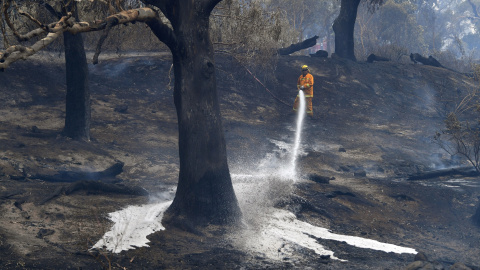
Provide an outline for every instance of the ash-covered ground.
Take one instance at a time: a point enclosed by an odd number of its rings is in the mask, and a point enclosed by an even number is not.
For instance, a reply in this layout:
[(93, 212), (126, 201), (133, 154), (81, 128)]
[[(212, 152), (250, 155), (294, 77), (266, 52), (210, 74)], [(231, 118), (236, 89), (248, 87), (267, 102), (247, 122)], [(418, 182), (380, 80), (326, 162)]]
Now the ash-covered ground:
[[(471, 79), (446, 69), (410, 64), (388, 63), (367, 63), (305, 57), (280, 57), (274, 70), (255, 73), (268, 89), (261, 85), (238, 63), (226, 56), (216, 57), (217, 81), (230, 168), (235, 188), (244, 216), (244, 225), (240, 228), (207, 227), (197, 231), (168, 228), (150, 235), (148, 245), (116, 253), (106, 250), (90, 249), (113, 225), (107, 214), (132, 206), (153, 204), (171, 199), (174, 194), (179, 168), (176, 115), (173, 99), (173, 75), (169, 54), (155, 54), (106, 57), (96, 66), (90, 66), (90, 87), (92, 95), (91, 142), (77, 142), (61, 136), (65, 112), (65, 73), (61, 59), (49, 57), (16, 63), (0, 75), (0, 214), (0, 269), (289, 269), (404, 269), (415, 260), (413, 252), (392, 252), (353, 245), (351, 239), (366, 239), (424, 253), (432, 264), (447, 269), (455, 263), (461, 263), (473, 269), (480, 268), (480, 228), (473, 224), (472, 217), (479, 206), (480, 177), (446, 176), (414, 181), (407, 178), (422, 172), (466, 165), (463, 161), (453, 159), (433, 143), (433, 135), (442, 129), (445, 117), (464, 96), (479, 85)], [(279, 173), (288, 162), (295, 131), (295, 118), (291, 106), (296, 95), (296, 82), (303, 64), (309, 65), (314, 78), (314, 117), (305, 120), (298, 164), (298, 178), (296, 182), (283, 180)], [(113, 178), (97, 180), (106, 186), (46, 181), (37, 175), (56, 175), (62, 171), (98, 172), (120, 162), (124, 164), (122, 173)], [(333, 234), (357, 238), (333, 239)]]

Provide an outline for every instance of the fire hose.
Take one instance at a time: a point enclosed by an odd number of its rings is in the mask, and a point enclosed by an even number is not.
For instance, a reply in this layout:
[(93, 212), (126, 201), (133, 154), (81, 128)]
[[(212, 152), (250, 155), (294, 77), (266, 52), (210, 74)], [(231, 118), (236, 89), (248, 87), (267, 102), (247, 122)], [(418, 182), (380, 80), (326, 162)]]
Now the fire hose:
[(290, 104), (289, 104), (280, 99), (273, 94), (259, 79), (245, 66), (242, 65), (253, 78), (264, 87), (267, 92), (273, 97), (283, 104), (284, 104), (290, 107), (292, 105)]

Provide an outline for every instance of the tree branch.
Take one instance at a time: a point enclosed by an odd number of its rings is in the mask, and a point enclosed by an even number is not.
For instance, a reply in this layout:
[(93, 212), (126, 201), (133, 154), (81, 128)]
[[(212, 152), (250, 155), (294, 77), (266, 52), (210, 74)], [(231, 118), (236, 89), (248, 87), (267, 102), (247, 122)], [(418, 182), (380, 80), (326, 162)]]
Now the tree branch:
[(156, 19), (150, 20), (145, 23), (150, 27), (151, 30), (159, 40), (167, 45), (172, 51), (175, 49), (176, 45), (176, 39), (172, 29), (167, 25), (161, 21), (161, 19), (157, 17)]
[(63, 16), (62, 15), (61, 13), (56, 11), (52, 6), (44, 1), (40, 1), (39, 5), (44, 6), (47, 11), (48, 11), (54, 16), (59, 19)]
[(43, 28), (44, 26), (43, 24), (31, 15), (25, 12), (19, 12), (19, 14), (24, 16), (26, 17), (36, 24), (40, 27)]
[(173, 1), (171, 0), (142, 0), (142, 2), (146, 4), (155, 6), (162, 10), (162, 12), (169, 6), (171, 5)]
[[(59, 37), (62, 31), (54, 31), (49, 33), (46, 37), (38, 41), (30, 47), (25, 47), (20, 45), (16, 45), (8, 47), (4, 52), (0, 52), (0, 71), (2, 71), (6, 68), (12, 63), (20, 59), (25, 59), (30, 56), (34, 54), (47, 46), (52, 43), (55, 39)], [(70, 18), (71, 14), (67, 16), (62, 17), (60, 21), (56, 23), (52, 29), (63, 29), (67, 25), (66, 21)]]
[(2, 8), (3, 13), (5, 22), (8, 27), (9, 27), (13, 34), (17, 39), (17, 40), (22, 41), (21, 36), (16, 30), (8, 15), (8, 10), (10, 7), (10, 1), (4, 1)]
[(116, 21), (117, 20), (110, 20), (112, 21), (108, 22), (104, 30), (102, 35), (99, 40), (97, 44), (95, 53), (93, 57), (93, 63), (94, 65), (98, 64), (98, 58), (101, 52), (101, 48), (109, 33), (111, 28), (115, 25)]
[(221, 2), (223, 0), (203, 0), (202, 2), (204, 9), (207, 13), (208, 14), (210, 14), (217, 4)]
[(142, 0), (143, 3), (152, 5), (160, 9), (164, 16), (173, 24), (176, 23), (172, 20), (175, 18), (174, 11), (175, 9), (176, 11), (175, 5), (178, 5), (178, 0)]
[(26, 47), (18, 45), (10, 46), (4, 51), (0, 51), (0, 70), (7, 68), (12, 63), (20, 59), (25, 59), (41, 50), (50, 44), (64, 32), (67, 31), (72, 34), (75, 34), (83, 32), (89, 32), (103, 30), (109, 25), (112, 27), (118, 25), (136, 21), (145, 22), (158, 18), (157, 13), (153, 10), (149, 8), (140, 8), (138, 9), (128, 10), (110, 16), (103, 20), (92, 22), (77, 22), (73, 23), (68, 21), (72, 15), (71, 13), (61, 18), (59, 22), (51, 24), (45, 27), (47, 29), (38, 28), (22, 36), (27, 40), (42, 33), (48, 32), (48, 35), (44, 38), (38, 41), (30, 47)]
[(153, 20), (158, 17), (156, 12), (149, 8), (139, 8), (125, 11), (112, 15), (108, 17), (104, 20), (99, 20), (92, 22), (79, 22), (72, 25), (66, 30), (70, 33), (75, 34), (83, 32), (89, 32), (102, 30), (106, 28), (108, 24), (115, 26), (120, 24), (124, 24), (134, 22), (147, 22)]

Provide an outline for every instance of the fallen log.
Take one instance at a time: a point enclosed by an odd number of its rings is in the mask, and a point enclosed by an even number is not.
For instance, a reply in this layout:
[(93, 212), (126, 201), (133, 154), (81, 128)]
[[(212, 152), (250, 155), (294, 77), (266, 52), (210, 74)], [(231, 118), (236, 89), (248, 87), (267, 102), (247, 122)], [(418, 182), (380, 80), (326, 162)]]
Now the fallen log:
[(102, 171), (93, 172), (85, 171), (60, 171), (54, 175), (43, 175), (41, 174), (33, 175), (29, 178), (33, 179), (37, 179), (42, 180), (48, 182), (73, 182), (85, 180), (100, 180), (106, 178), (113, 178), (117, 175), (123, 172), (123, 168), (124, 164), (123, 162), (118, 162), (110, 167)]
[(335, 177), (331, 177), (323, 176), (315, 174), (309, 174), (308, 176), (307, 174), (307, 179), (308, 179), (314, 182), (322, 184), (330, 184), (328, 183), (332, 180), (335, 180)]
[(470, 167), (463, 167), (459, 168), (455, 168), (438, 170), (418, 173), (419, 174), (409, 175), (406, 180), (423, 180), (440, 177), (447, 176), (468, 176), (466, 177), (480, 176), (480, 173)]
[(98, 193), (110, 193), (128, 195), (143, 196), (147, 196), (148, 192), (143, 188), (137, 186), (131, 187), (126, 186), (118, 184), (105, 183), (97, 181), (81, 181), (70, 184), (66, 186), (62, 186), (57, 188), (57, 189), (38, 204), (42, 205), (51, 200), (62, 195), (69, 195), (77, 191), (83, 190), (86, 191)]
[(280, 55), (288, 55), (300, 50), (308, 48), (313, 46), (316, 45), (316, 41), (318, 38), (318, 36), (313, 36), (315, 37), (310, 38), (298, 43), (292, 44), (289, 47), (283, 48), (278, 49), (277, 52)]
[(379, 61), (389, 61), (391, 60), (385, 57), (379, 56), (372, 53), (368, 56), (367, 61), (368, 63), (372, 63), (376, 61), (378, 62)]
[(328, 58), (328, 52), (324, 50), (319, 50), (313, 54), (310, 54), (311, 57), (326, 58)]
[(418, 62), (422, 63), (423, 65), (427, 65), (436, 67), (440, 67), (444, 68), (444, 66), (439, 63), (434, 57), (430, 56), (427, 58), (417, 53), (411, 53), (410, 56), (411, 61), (415, 63), (415, 64)]

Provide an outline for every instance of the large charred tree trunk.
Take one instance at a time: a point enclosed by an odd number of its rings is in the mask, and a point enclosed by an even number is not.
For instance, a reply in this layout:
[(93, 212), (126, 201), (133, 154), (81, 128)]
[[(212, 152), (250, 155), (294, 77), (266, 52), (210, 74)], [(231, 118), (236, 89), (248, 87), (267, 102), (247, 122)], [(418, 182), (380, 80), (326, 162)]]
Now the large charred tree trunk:
[[(179, 180), (174, 201), (166, 213), (164, 221), (177, 224), (186, 221), (197, 224), (213, 223), (218, 224), (227, 224), (236, 222), (242, 215), (234, 192), (227, 161), (226, 148), (216, 87), (215, 67), (213, 46), (209, 36), (209, 18), (211, 10), (219, 0), (203, 0), (192, 1), (181, 1), (170, 1), (166, 8), (162, 9), (172, 23), (173, 31), (167, 42), (172, 52), (175, 78), (174, 99), (177, 112), (179, 132), (179, 147), (180, 167)], [(165, 33), (154, 23), (148, 24), (160, 40), (164, 41)]]
[(340, 12), (338, 16), (335, 20), (333, 25), (333, 29), (335, 33), (335, 54), (340, 57), (356, 61), (356, 58), (354, 52), (354, 28), (357, 15), (358, 6), (361, 0), (341, 0), (341, 7)]
[(90, 140), (90, 119), (91, 115), (89, 83), (88, 76), (88, 66), (85, 53), (83, 39), (80, 33), (75, 35), (65, 32), (64, 35), (65, 57), (66, 65), (66, 81), (67, 85), (66, 102), (66, 109), (65, 126), (63, 132), (65, 136), (80, 140)]

